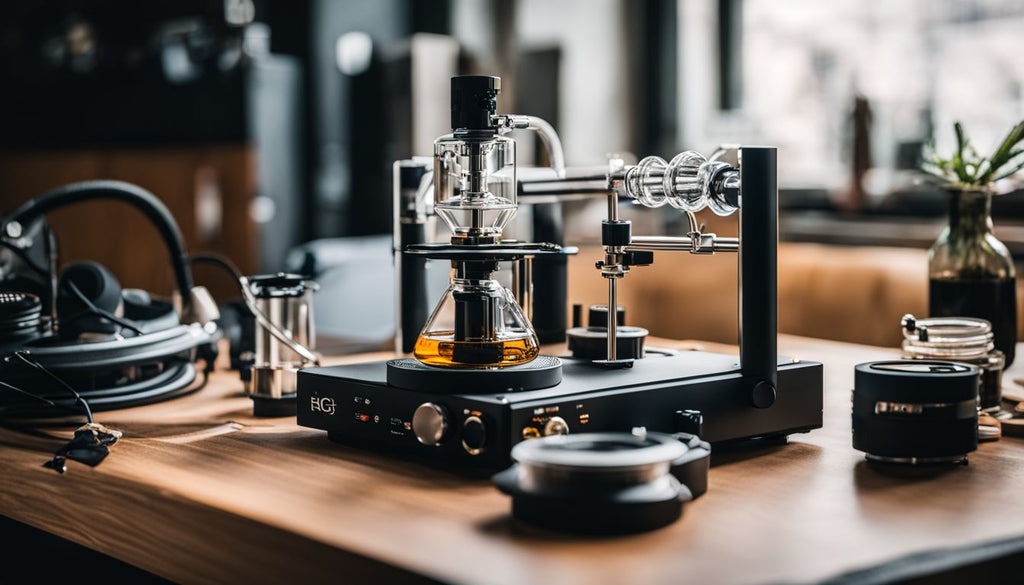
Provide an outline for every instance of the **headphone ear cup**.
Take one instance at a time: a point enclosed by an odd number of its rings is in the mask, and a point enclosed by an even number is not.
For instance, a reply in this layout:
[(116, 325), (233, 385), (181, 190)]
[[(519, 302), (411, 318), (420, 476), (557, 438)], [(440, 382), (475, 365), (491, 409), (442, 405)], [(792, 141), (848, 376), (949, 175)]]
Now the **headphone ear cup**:
[(151, 332), (171, 328), (181, 324), (173, 303), (163, 300), (155, 299), (147, 292), (140, 289), (127, 288), (122, 291), (123, 317), (135, 324), (144, 332)]
[(121, 309), (121, 285), (114, 275), (106, 268), (100, 264), (88, 261), (69, 264), (61, 271), (58, 284), (57, 315), (62, 335), (66, 334), (76, 336), (83, 332), (114, 333), (119, 326), (92, 311), (90, 305), (115, 316)]

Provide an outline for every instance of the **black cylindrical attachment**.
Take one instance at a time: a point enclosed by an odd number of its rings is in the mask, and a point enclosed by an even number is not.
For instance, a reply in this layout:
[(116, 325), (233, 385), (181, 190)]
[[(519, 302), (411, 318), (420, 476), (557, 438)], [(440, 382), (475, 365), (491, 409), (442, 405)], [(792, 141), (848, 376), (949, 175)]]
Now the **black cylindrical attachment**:
[[(606, 360), (608, 356), (608, 335), (607, 328), (590, 326), (570, 329), (566, 333), (568, 341), (568, 348), (574, 358), (582, 360)], [(645, 354), (644, 344), (649, 331), (640, 327), (618, 326), (616, 340), (616, 359), (623, 359), (634, 360), (644, 358)]]
[(602, 222), (602, 246), (626, 246), (630, 244), (631, 236), (631, 222), (618, 220), (616, 221), (606, 221)]
[(451, 125), (453, 130), (483, 130), (492, 128), (490, 117), (496, 113), (496, 97), (500, 90), (500, 78), (495, 76), (457, 76), (451, 78)]
[(572, 306), (572, 316), (571, 327), (575, 328), (583, 326), (582, 317), (583, 313), (582, 312), (583, 308), (582, 304), (574, 303)]
[[(495, 320), (500, 317), (500, 297), (486, 292), (475, 292), (453, 292), (455, 318), (454, 339), (458, 342), (475, 342), (496, 340)], [(468, 364), (491, 364), (501, 362), (503, 354), (501, 343), (456, 343), (453, 348), (452, 361)]]
[(455, 325), (454, 336), (456, 341), (468, 341), (491, 340), (496, 339), (495, 320), (500, 310), (499, 305), (500, 297), (486, 292), (456, 292), (452, 293), (454, 298), (455, 310)]
[[(607, 305), (591, 305), (588, 310), (588, 327), (607, 327), (608, 323), (608, 309)], [(616, 309), (616, 323), (619, 327), (625, 325), (625, 307), (619, 305)]]

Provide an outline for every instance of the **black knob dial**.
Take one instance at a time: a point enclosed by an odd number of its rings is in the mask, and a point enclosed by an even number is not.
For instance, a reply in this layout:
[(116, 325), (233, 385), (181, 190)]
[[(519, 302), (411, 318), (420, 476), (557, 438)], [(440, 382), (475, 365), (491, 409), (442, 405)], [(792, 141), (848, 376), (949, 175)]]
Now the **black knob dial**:
[(481, 453), (486, 446), (487, 432), (486, 427), (482, 419), (477, 416), (468, 416), (464, 422), (462, 432), (462, 445), (467, 452), (472, 455), (477, 455)]

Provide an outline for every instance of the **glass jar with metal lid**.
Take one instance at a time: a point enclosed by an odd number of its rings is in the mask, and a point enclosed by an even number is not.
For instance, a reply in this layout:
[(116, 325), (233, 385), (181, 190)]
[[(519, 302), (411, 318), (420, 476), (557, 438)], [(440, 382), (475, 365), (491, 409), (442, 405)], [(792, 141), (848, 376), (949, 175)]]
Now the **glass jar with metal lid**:
[(1001, 398), (1001, 378), (1005, 360), (1003, 352), (995, 348), (991, 323), (983, 319), (960, 317), (947, 317), (918, 319), (909, 314), (903, 317), (901, 323), (904, 336), (902, 347), (904, 357), (910, 359), (935, 360), (950, 360), (974, 365), (980, 368), (982, 373), (979, 388), (979, 409), (984, 413), (999, 413)]
[(315, 340), (312, 295), (320, 287), (315, 283), (295, 274), (277, 273), (240, 278), (243, 299), (256, 320), (254, 361), (246, 385), (247, 392), (254, 401), (254, 416), (293, 416), (296, 408), (297, 374), (299, 369), (319, 364), (319, 356), (315, 351)]

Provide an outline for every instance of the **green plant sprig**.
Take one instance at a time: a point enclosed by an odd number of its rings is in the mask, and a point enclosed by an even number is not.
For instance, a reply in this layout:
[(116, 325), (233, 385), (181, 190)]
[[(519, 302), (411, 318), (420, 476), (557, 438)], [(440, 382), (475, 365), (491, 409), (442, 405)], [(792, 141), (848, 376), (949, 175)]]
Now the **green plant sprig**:
[(988, 157), (981, 157), (966, 135), (960, 122), (954, 122), (954, 129), (957, 143), (955, 152), (947, 159), (937, 154), (933, 138), (926, 144), (922, 157), (921, 169), (944, 185), (961, 188), (984, 188), (998, 181), (1009, 177), (1024, 169), (1024, 119), (1012, 128), (996, 150)]

